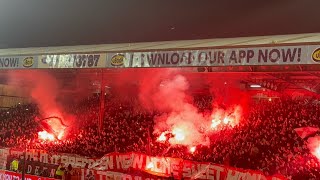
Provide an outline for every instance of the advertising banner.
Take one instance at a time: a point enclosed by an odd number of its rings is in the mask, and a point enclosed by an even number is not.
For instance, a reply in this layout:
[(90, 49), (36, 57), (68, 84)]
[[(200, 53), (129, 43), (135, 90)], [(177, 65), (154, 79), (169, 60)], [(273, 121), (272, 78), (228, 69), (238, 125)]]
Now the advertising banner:
[(263, 173), (258, 171), (246, 170), (220, 165), (203, 162), (197, 162), (182, 160), (184, 159), (165, 157), (159, 157), (149, 156), (144, 154), (138, 153), (113, 153), (106, 155), (95, 163), (93, 164), (92, 169), (97, 170), (98, 179), (106, 179), (105, 172), (116, 172), (125, 173), (125, 174), (134, 170), (138, 172), (143, 172), (157, 177), (168, 178), (173, 176), (176, 179), (201, 179), (232, 180), (230, 179), (237, 180), (247, 179), (258, 180), (281, 180), (286, 178), (279, 176), (266, 177)]
[[(87, 176), (89, 171), (98, 179), (107, 179), (111, 176), (122, 177), (132, 177), (133, 180), (137, 176), (143, 179), (152, 177), (163, 178), (167, 178), (173, 176), (178, 179), (210, 179), (223, 180), (236, 179), (243, 180), (241, 179), (264, 180), (282, 180), (286, 178), (279, 176), (266, 176), (260, 171), (247, 170), (236, 168), (205, 162), (199, 162), (184, 160), (179, 158), (163, 157), (157, 157), (135, 152), (127, 153), (113, 153), (107, 154), (102, 157), (97, 159), (82, 157), (70, 154), (50, 154), (44, 151), (38, 151), (34, 150), (27, 153), (27, 158), (34, 158), (39, 164), (33, 164), (28, 163), (28, 172), (30, 168), (30, 173), (35, 172), (31, 169), (37, 169), (37, 172), (40, 172), (41, 167), (45, 167), (49, 174), (53, 174), (54, 169), (58, 166), (51, 166), (48, 164), (55, 164), (62, 163), (66, 166), (70, 165), (74, 168), (83, 168), (88, 162), (90, 170), (86, 171), (82, 170), (82, 177)], [(11, 149), (10, 154), (16, 154), (20, 151), (12, 150)]]
[(8, 156), (10, 156), (10, 148), (0, 148), (0, 169), (6, 169), (7, 161)]
[(62, 54), (58, 55), (43, 55), (39, 57), (39, 61), (38, 66), (40, 68), (104, 68), (106, 63), (106, 55), (104, 54)]
[(37, 56), (11, 56), (3, 57), (5, 56), (0, 56), (0, 69), (22, 69), (37, 68), (38, 60)]
[[(21, 180), (22, 178), (22, 174), (14, 172), (6, 171), (0, 171), (0, 180)], [(53, 178), (48, 178), (36, 176), (26, 174), (25, 176), (25, 180), (56, 180)]]
[[(58, 165), (54, 164), (45, 163), (37, 161), (29, 161), (27, 160), (25, 164), (25, 172), (28, 174), (40, 176), (45, 177), (50, 177), (54, 178), (55, 173), (58, 167)], [(6, 170), (10, 170), (10, 165), (14, 158), (10, 157), (8, 157)], [(19, 171), (22, 172), (22, 167), (23, 161), (19, 161), (22, 163), (19, 163)]]
[(187, 50), (165, 51), (130, 52), (107, 53), (107, 67), (114, 68), (130, 68), (139, 67), (143, 68), (154, 67), (184, 67), (213, 66), (235, 66), (258, 65), (288, 65), (311, 64), (316, 64), (320, 65), (320, 45), (308, 45), (304, 46), (289, 46), (267, 47), (254, 47), (240, 48), (218, 49)]
[(288, 46), (274, 45), (276, 46), (260, 47), (244, 47), (216, 48), (194, 49), (169, 50), (149, 51), (116, 52), (94, 53), (89, 52), (85, 53), (55, 54), (27, 56), (0, 56), (0, 69), (16, 69), (39, 68), (140, 68), (173, 67), (209, 67), (264, 66), (295, 65), (320, 65), (320, 45), (292, 45)]
[(166, 180), (169, 178), (167, 177), (163, 177), (155, 176), (150, 174), (138, 172), (137, 171), (133, 172), (124, 172), (126, 173), (119, 172), (105, 171), (101, 171), (85, 169), (81, 169), (81, 176), (77, 179), (86, 180), (124, 180), (122, 179), (131, 180)]

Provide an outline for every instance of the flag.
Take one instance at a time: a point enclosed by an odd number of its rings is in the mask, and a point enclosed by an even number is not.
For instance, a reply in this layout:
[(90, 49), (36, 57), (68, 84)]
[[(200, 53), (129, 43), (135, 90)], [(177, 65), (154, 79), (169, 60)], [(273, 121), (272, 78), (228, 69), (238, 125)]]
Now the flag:
[(313, 134), (314, 134), (319, 131), (319, 128), (311, 127), (304, 127), (300, 128), (296, 128), (294, 129), (299, 136), (303, 139)]

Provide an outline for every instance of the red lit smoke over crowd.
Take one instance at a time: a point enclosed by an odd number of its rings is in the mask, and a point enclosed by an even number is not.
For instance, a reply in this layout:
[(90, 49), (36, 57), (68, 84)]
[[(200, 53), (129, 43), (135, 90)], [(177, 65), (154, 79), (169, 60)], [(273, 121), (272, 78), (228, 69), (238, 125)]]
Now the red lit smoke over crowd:
[[(179, 157), (188, 160), (210, 162), (240, 168), (258, 170), (262, 171), (267, 175), (281, 174), (290, 179), (320, 178), (320, 137), (318, 133), (320, 110), (320, 105), (318, 99), (314, 97), (294, 97), (287, 94), (278, 94), (277, 98), (253, 100), (250, 93), (238, 86), (240, 77), (222, 74), (218, 79), (203, 75), (193, 79), (176, 69), (140, 69), (122, 70), (113, 78), (107, 78), (105, 98), (101, 98), (100, 94), (81, 93), (81, 97), (72, 103), (66, 103), (61, 100), (60, 93), (63, 89), (60, 83), (49, 73), (42, 71), (34, 71), (30, 73), (25, 73), (21, 71), (14, 71), (10, 73), (9, 83), (17, 82), (16, 79), (23, 79), (28, 82), (30, 87), (28, 91), (33, 100), (31, 104), (20, 105), (1, 112), (0, 126), (1, 130), (0, 141), (2, 147), (27, 147), (31, 149), (40, 149), (53, 152), (78, 154), (89, 157), (100, 157), (107, 153), (114, 152), (139, 152), (157, 156)], [(103, 113), (103, 123), (100, 129), (98, 123), (101, 116), (101, 104), (104, 104)], [(199, 92), (195, 90), (195, 86), (204, 88)], [(99, 102), (103, 99), (104, 103)]]

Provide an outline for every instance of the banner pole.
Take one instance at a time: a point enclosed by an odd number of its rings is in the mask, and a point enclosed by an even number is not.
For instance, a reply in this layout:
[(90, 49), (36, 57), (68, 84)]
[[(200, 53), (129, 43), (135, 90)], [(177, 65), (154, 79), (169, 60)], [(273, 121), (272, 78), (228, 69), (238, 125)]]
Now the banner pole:
[(22, 175), (22, 180), (25, 180), (25, 172), (26, 160), (26, 156), (27, 146), (28, 142), (27, 144), (26, 142), (23, 154), (23, 160)]
[(100, 105), (99, 112), (100, 110), (99, 115), (100, 113), (99, 122), (99, 132), (101, 133), (103, 129), (104, 114), (105, 106), (105, 91), (104, 76), (104, 72), (102, 68), (101, 72), (101, 76), (100, 91)]
[(151, 137), (150, 132), (150, 128), (148, 125), (148, 132), (147, 130), (148, 134), (148, 149), (147, 150), (149, 155), (151, 155)]

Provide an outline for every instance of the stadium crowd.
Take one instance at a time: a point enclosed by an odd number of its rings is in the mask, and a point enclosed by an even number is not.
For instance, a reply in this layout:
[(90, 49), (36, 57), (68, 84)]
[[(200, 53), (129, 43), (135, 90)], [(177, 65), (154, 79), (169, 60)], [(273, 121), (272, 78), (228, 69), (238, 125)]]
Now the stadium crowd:
[[(266, 175), (281, 174), (289, 178), (296, 179), (320, 178), (320, 172), (319, 161), (312, 155), (307, 147), (307, 141), (299, 137), (294, 128), (309, 126), (319, 127), (320, 105), (317, 101), (294, 100), (290, 98), (281, 98), (270, 100), (261, 100), (250, 105), (249, 112), (243, 118), (240, 124), (232, 128), (226, 128), (212, 135), (210, 146), (199, 146), (194, 153), (188, 153), (188, 148), (181, 146), (175, 146), (168, 149), (169, 144), (156, 142), (157, 136), (153, 134), (154, 118), (160, 112), (152, 112), (136, 108), (135, 99), (131, 99), (126, 102), (118, 102), (114, 97), (107, 97), (106, 99), (103, 129), (98, 132), (99, 106), (99, 96), (86, 99), (83, 103), (69, 107), (69, 111), (76, 115), (77, 127), (69, 135), (67, 139), (56, 143), (49, 142), (43, 143), (37, 143), (37, 133), (42, 129), (34, 119), (40, 113), (35, 104), (22, 105), (6, 110), (0, 111), (0, 147), (17, 147), (24, 144), (29, 139), (34, 139), (28, 143), (29, 148), (35, 148), (55, 152), (72, 153), (92, 157), (100, 157), (107, 153), (114, 152), (129, 152), (133, 151), (155, 155), (178, 157), (190, 160), (211, 162), (246, 169), (262, 170)], [(206, 96), (194, 98), (194, 103), (201, 111), (210, 110), (211, 106), (211, 98)]]

